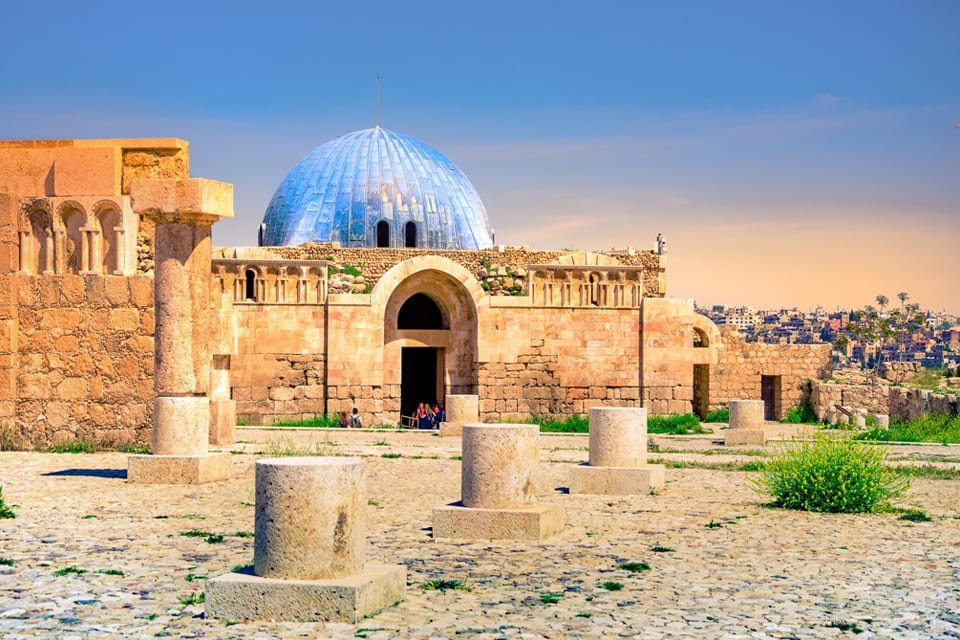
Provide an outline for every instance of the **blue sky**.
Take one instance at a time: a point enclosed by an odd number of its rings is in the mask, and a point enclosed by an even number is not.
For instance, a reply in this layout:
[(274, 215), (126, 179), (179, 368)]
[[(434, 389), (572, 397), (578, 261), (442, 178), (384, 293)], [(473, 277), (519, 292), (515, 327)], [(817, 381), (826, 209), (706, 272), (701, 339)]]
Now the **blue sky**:
[(237, 219), (214, 227), (217, 243), (252, 244), (265, 204), (287, 170), (311, 149), (337, 134), (371, 126), (374, 119), (374, 76), (383, 75), (383, 125), (435, 145), (463, 168), (483, 197), (500, 242), (540, 247), (601, 248), (652, 245), (658, 231), (669, 239), (668, 293), (708, 303), (849, 306), (906, 289), (921, 304), (960, 312), (960, 250), (960, 58), (960, 1), (914, 2), (439, 3), (151, 3), (7, 3), (0, 15), (9, 26), (0, 42), (0, 138), (175, 136), (191, 141), (192, 174), (235, 182)]

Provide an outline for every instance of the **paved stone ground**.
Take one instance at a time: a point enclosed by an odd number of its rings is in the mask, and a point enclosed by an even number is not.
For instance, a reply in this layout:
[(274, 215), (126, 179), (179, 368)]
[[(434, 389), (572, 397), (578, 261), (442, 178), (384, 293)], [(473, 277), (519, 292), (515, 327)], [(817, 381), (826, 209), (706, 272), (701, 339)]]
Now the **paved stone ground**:
[[(560, 491), (571, 464), (586, 459), (585, 436), (544, 436), (540, 482), (542, 499), (567, 507), (568, 527), (564, 534), (543, 543), (433, 542), (429, 533), (431, 508), (459, 498), (459, 440), (419, 433), (303, 432), (240, 429), (233, 481), (196, 487), (126, 485), (124, 454), (0, 453), (0, 479), (7, 502), (20, 505), (15, 520), (0, 520), (0, 556), (15, 563), (0, 567), (0, 638), (176, 637), (181, 638), (601, 638), (813, 638), (854, 637), (831, 623), (855, 624), (865, 632), (858, 637), (917, 638), (958, 638), (960, 629), (960, 480), (917, 480), (906, 501), (936, 516), (931, 523), (907, 523), (892, 515), (850, 516), (787, 512), (767, 508), (750, 486), (750, 473), (670, 468), (662, 495), (628, 498), (569, 496)], [(406, 564), (409, 570), (408, 598), (401, 604), (360, 624), (235, 624), (203, 619), (203, 604), (181, 604), (181, 599), (202, 591), (203, 579), (252, 561), (252, 538), (232, 535), (253, 530), (253, 463), (257, 456), (286, 449), (366, 457), (369, 480), (371, 560)], [(704, 438), (656, 438), (668, 459), (714, 461), (758, 458), (759, 450), (743, 449), (735, 456)], [(904, 447), (896, 456), (953, 465), (960, 457), (957, 447)], [(470, 591), (424, 591), (420, 584), (437, 578), (466, 581)], [(180, 534), (193, 528), (227, 535), (219, 544)], [(617, 568), (626, 561), (648, 562), (651, 570), (634, 574)], [(557, 604), (543, 604), (541, 594), (562, 593)], [(73, 566), (87, 573), (56, 576), (58, 570)], [(599, 584), (619, 582), (624, 589), (610, 592)], [(672, 552), (653, 552), (654, 545), (674, 548)]]

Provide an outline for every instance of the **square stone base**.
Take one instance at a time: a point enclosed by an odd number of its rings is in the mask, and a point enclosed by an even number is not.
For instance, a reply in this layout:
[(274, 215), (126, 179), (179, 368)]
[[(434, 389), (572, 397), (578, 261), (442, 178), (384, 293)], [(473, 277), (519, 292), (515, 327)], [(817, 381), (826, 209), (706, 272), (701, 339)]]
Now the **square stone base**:
[(232, 461), (230, 453), (211, 453), (202, 455), (188, 456), (154, 455), (133, 455), (128, 458), (127, 482), (145, 484), (200, 484), (230, 479), (232, 472)]
[(724, 445), (752, 445), (765, 446), (767, 441), (765, 430), (741, 429), (729, 429), (724, 432)]
[(582, 465), (573, 468), (569, 480), (569, 490), (571, 494), (622, 495), (645, 495), (664, 487), (665, 469), (663, 465), (652, 464), (639, 467), (626, 468), (618, 467), (601, 467)]
[(555, 505), (536, 505), (524, 508), (504, 509), (489, 509), (469, 508), (458, 503), (438, 508), (433, 510), (433, 538), (541, 540), (561, 532), (565, 525), (565, 512), (563, 508)]
[(205, 583), (205, 617), (234, 621), (346, 622), (355, 623), (403, 600), (406, 583), (406, 567), (402, 565), (367, 564), (361, 572), (355, 575), (319, 580), (290, 580), (263, 578), (252, 574), (252, 569), (221, 575)]
[(458, 437), (462, 435), (462, 431), (463, 423), (457, 423), (441, 422), (439, 428), (439, 432), (441, 436), (456, 436)]

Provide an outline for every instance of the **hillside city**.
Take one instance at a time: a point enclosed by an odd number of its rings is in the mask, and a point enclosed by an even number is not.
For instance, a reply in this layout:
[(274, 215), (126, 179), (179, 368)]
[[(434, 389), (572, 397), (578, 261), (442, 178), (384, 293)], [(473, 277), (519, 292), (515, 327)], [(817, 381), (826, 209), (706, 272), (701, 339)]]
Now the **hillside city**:
[(758, 309), (748, 306), (714, 305), (708, 308), (697, 307), (698, 312), (708, 317), (716, 324), (735, 327), (750, 342), (781, 344), (813, 344), (825, 342), (836, 344), (833, 350), (834, 366), (839, 368), (873, 366), (880, 350), (884, 361), (914, 362), (925, 368), (938, 369), (955, 369), (960, 366), (960, 316), (940, 311), (922, 311), (923, 322), (914, 324), (901, 340), (890, 342), (880, 349), (869, 341), (861, 340), (849, 328), (856, 317), (854, 310), (829, 311), (819, 307), (812, 311), (802, 311), (796, 308), (773, 310)]

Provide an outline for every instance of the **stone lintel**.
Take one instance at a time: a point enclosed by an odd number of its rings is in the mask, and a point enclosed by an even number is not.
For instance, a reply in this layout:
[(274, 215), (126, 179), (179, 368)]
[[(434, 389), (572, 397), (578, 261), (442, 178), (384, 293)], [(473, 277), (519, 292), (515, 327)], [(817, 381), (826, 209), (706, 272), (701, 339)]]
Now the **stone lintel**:
[(312, 580), (271, 579), (254, 575), (252, 569), (221, 575), (205, 583), (205, 615), (210, 618), (234, 621), (344, 622), (355, 623), (403, 600), (406, 583), (406, 566), (368, 563), (358, 574), (328, 579)]
[(618, 495), (646, 495), (663, 489), (665, 481), (665, 466), (657, 464), (650, 464), (637, 467), (609, 467), (582, 465), (572, 468), (569, 480), (569, 490), (571, 494)]
[(724, 445), (752, 445), (765, 446), (767, 441), (765, 430), (745, 429), (728, 429), (724, 431)]
[(131, 182), (130, 190), (132, 207), (135, 213), (145, 215), (159, 223), (212, 224), (220, 218), (230, 218), (234, 217), (233, 196), (233, 184), (200, 178), (188, 179), (138, 179)]
[(230, 479), (232, 474), (232, 462), (231, 455), (227, 453), (209, 453), (209, 454), (186, 456), (160, 455), (133, 455), (128, 458), (128, 483), (145, 484), (201, 484)]
[(563, 531), (565, 524), (565, 511), (561, 506), (540, 504), (528, 507), (509, 509), (484, 509), (463, 507), (461, 502), (433, 509), (433, 538), (542, 540)]

